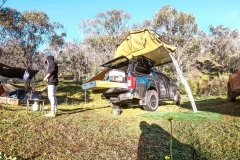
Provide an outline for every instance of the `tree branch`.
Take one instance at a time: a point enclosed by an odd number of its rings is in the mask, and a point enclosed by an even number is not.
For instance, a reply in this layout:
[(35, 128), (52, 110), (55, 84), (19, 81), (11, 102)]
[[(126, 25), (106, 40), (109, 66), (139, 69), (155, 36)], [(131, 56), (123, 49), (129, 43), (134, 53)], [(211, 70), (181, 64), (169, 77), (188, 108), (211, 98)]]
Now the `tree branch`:
[(3, 0), (2, 5), (1, 3), (0, 8), (2, 8), (3, 4), (6, 3), (7, 0)]

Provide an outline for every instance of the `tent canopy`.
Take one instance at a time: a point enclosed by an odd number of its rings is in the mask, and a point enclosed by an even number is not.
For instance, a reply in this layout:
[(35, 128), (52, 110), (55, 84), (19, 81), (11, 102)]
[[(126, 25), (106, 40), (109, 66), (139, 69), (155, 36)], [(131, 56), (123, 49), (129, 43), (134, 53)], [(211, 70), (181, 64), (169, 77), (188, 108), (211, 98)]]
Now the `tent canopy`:
[[(9, 66), (2, 63), (0, 63), (0, 75), (5, 77), (12, 78), (18, 78), (23, 79), (23, 75), (24, 75), (26, 69), (14, 67)], [(40, 71), (38, 70), (28, 70), (29, 74), (29, 79), (31, 79)]]
[(115, 51), (114, 58), (119, 58), (117, 57), (125, 56), (130, 60), (134, 58), (135, 57), (142, 55), (156, 62), (154, 66), (159, 66), (173, 61), (169, 55), (169, 51), (170, 52), (174, 55), (177, 48), (173, 46), (167, 45), (166, 43), (162, 42), (159, 35), (153, 31), (149, 29), (146, 28), (146, 29), (130, 31), (126, 36), (120, 43), (120, 44), (116, 46)]

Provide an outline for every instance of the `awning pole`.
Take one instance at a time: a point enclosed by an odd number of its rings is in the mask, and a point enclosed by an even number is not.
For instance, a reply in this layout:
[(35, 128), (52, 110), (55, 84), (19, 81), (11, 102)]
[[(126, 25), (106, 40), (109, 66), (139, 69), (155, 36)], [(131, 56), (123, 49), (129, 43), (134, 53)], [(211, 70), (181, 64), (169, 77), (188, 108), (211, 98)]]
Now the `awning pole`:
[(86, 88), (85, 90), (85, 105), (86, 103)]
[(172, 60), (175, 67), (180, 78), (182, 83), (185, 87), (186, 90), (192, 106), (194, 112), (197, 112), (197, 110), (195, 102), (190, 88), (185, 77), (184, 78), (183, 73), (178, 64), (177, 61), (173, 55), (169, 52), (169, 54)]

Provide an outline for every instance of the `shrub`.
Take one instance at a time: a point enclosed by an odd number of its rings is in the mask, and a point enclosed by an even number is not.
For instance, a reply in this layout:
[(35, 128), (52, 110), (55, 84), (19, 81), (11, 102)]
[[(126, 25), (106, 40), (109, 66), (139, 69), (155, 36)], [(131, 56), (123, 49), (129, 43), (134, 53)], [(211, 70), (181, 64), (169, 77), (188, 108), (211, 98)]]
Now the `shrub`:
[[(189, 86), (192, 92), (192, 94), (197, 94), (198, 92), (198, 87), (196, 83), (191, 80), (187, 80)], [(179, 88), (180, 94), (187, 94), (186, 89), (185, 91), (185, 86), (181, 83), (180, 82)]]

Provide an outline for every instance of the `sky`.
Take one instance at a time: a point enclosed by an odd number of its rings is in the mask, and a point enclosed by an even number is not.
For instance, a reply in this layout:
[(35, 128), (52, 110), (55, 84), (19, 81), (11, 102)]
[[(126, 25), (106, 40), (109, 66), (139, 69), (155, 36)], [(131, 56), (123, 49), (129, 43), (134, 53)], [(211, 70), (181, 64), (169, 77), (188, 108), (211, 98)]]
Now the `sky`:
[(190, 13), (194, 15), (199, 28), (204, 31), (208, 31), (208, 26), (211, 25), (215, 26), (222, 25), (228, 27), (232, 30), (236, 29), (240, 29), (240, 0), (120, 0), (54, 0), (8, 0), (2, 7), (8, 7), (13, 8), (21, 12), (28, 11), (42, 11), (46, 13), (49, 17), (51, 22), (58, 22), (64, 25), (67, 32), (66, 40), (68, 41), (74, 38), (81, 41), (82, 38), (78, 32), (78, 28), (77, 26), (80, 21), (89, 18), (94, 19), (99, 12), (106, 12), (110, 10), (117, 9), (122, 10), (132, 16), (131, 20), (130, 20), (128, 25), (131, 26), (132, 23), (141, 23), (145, 19), (152, 19), (154, 15), (161, 7), (165, 5), (169, 5), (174, 8), (175, 8), (180, 12)]

